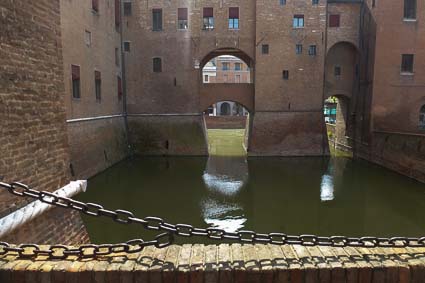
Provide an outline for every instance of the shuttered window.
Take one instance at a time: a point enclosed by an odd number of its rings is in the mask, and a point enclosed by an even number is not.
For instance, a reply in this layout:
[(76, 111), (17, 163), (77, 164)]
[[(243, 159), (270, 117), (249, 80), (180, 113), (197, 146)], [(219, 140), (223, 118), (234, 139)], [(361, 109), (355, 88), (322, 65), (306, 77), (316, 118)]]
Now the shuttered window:
[(92, 10), (96, 12), (99, 12), (99, 0), (92, 0)]
[(203, 9), (203, 29), (206, 30), (210, 30), (214, 29), (214, 17), (213, 8), (211, 7), (206, 7), (204, 8)]
[(340, 27), (340, 15), (334, 14), (335, 15), (330, 15), (329, 18), (329, 27)]
[(184, 30), (188, 29), (188, 9), (186, 8), (178, 8), (178, 29), (180, 29)]
[(229, 10), (229, 29), (239, 29), (239, 7), (230, 7)]

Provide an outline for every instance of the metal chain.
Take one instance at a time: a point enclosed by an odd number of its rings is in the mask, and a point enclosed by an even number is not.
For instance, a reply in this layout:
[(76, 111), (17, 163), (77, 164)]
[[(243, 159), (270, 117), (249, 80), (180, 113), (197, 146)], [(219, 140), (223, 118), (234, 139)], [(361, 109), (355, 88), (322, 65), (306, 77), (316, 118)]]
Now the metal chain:
[(158, 235), (155, 240), (146, 242), (141, 239), (132, 240), (122, 244), (88, 245), (83, 245), (77, 248), (71, 248), (61, 245), (54, 245), (44, 251), (36, 244), (25, 244), (14, 246), (4, 242), (0, 242), (0, 256), (9, 252), (17, 252), (19, 257), (36, 257), (40, 255), (46, 255), (51, 259), (62, 259), (72, 255), (84, 258), (119, 253), (136, 253), (148, 246), (154, 246), (158, 248), (163, 248), (173, 244), (175, 236), (186, 237), (198, 236), (220, 241), (228, 240), (232, 242), (283, 245), (289, 244), (293, 245), (312, 246), (355, 247), (425, 247), (425, 237), (356, 237), (336, 236), (322, 237), (314, 235), (301, 235), (297, 236), (280, 233), (273, 233), (263, 234), (250, 231), (228, 232), (222, 229), (212, 228), (199, 228), (186, 224), (172, 224), (165, 222), (162, 218), (154, 217), (136, 218), (132, 212), (124, 210), (109, 210), (98, 204), (81, 202), (65, 197), (61, 197), (49, 192), (30, 189), (27, 185), (20, 183), (9, 183), (0, 182), (0, 187), (15, 195), (22, 197), (29, 197), (54, 206), (76, 210), (92, 217), (105, 217), (121, 224), (138, 224), (149, 230), (164, 232)]

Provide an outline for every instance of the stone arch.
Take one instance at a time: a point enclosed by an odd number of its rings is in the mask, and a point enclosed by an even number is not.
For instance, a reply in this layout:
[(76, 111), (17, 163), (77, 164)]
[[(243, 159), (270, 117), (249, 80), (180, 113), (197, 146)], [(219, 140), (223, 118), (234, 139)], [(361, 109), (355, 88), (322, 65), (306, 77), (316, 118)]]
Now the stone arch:
[(333, 96), (343, 95), (350, 98), (353, 92), (355, 82), (358, 76), (358, 63), (359, 53), (357, 47), (350, 42), (342, 41), (334, 44), (327, 52), (325, 66), (325, 97), (327, 98)]
[(200, 62), (200, 70), (202, 71), (203, 67), (211, 60), (216, 57), (224, 55), (229, 55), (234, 56), (240, 59), (246, 63), (250, 68), (252, 70), (254, 67), (254, 61), (247, 53), (240, 49), (234, 48), (230, 47), (232, 48), (221, 48), (210, 51), (210, 52), (203, 56), (202, 60)]
[(234, 100), (228, 99), (230, 100), (220, 100), (212, 101), (211, 104), (208, 105), (202, 109), (204, 111), (208, 109), (211, 106), (215, 104), (227, 102), (232, 102), (237, 104), (241, 106), (246, 109), (249, 113), (253, 113), (253, 109), (248, 106), (247, 106), (243, 103), (239, 102), (241, 101)]

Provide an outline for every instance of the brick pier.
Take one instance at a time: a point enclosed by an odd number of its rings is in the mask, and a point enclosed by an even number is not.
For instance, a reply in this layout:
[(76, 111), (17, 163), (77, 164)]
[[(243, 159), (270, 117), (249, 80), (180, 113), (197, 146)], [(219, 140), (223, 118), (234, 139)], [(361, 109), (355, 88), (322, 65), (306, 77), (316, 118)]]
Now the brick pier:
[(293, 282), (424, 282), (425, 274), (425, 248), (341, 248), (263, 245), (243, 245), (239, 244), (203, 245), (198, 244), (180, 246), (174, 245), (164, 249), (149, 247), (137, 254), (129, 255), (119, 254), (95, 259), (79, 259), (70, 257), (66, 260), (47, 261), (42, 257), (31, 260), (19, 260), (12, 254), (0, 256), (0, 282), (190, 282)]

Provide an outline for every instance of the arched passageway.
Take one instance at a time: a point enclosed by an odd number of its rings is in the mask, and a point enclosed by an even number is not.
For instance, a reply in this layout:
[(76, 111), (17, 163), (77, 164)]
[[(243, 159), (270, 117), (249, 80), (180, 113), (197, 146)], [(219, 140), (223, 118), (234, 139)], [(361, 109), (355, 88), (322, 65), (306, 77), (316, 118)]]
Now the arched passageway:
[(339, 152), (331, 149), (337, 149), (341, 152), (352, 152), (352, 118), (353, 109), (352, 104), (355, 101), (356, 87), (358, 79), (358, 62), (359, 54), (357, 49), (352, 43), (346, 42), (338, 42), (331, 47), (327, 53), (325, 65), (325, 90), (324, 113), (324, 119), (326, 124), (328, 141), (331, 152)]

